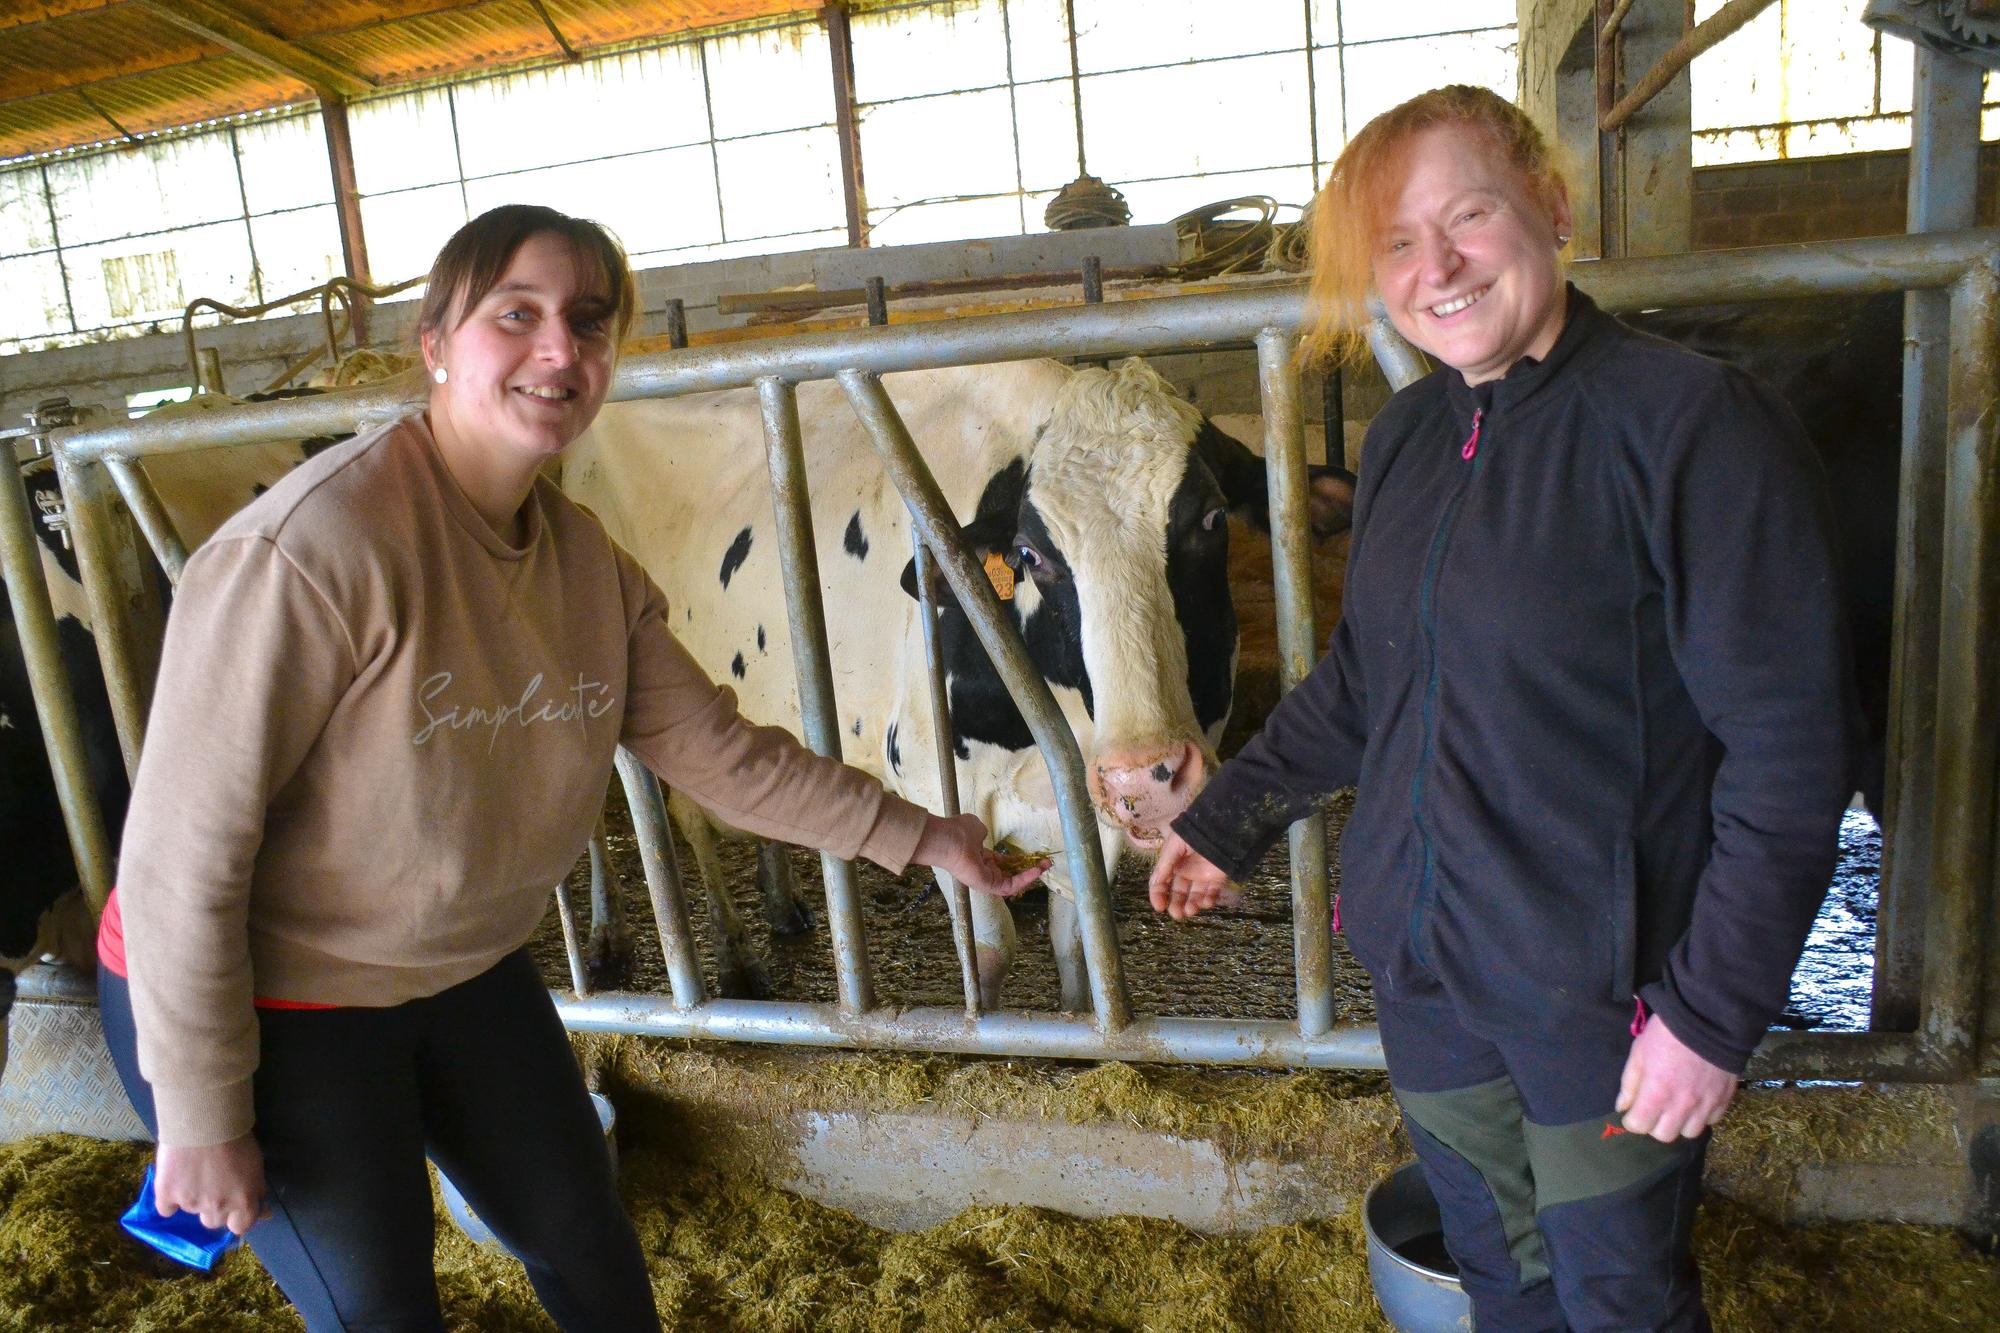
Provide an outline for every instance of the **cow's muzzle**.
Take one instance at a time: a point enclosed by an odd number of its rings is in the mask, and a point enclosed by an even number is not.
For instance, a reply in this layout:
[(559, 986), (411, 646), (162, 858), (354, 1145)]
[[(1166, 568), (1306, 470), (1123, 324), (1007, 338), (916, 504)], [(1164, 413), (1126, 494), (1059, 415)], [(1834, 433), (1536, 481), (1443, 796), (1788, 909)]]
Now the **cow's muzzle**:
[(1099, 753), (1089, 771), (1090, 792), (1102, 818), (1122, 831), (1133, 844), (1144, 849), (1157, 849), (1164, 840), (1169, 822), (1184, 811), (1205, 784), (1212, 762), (1201, 746), (1189, 741), (1178, 745), (1140, 747)]

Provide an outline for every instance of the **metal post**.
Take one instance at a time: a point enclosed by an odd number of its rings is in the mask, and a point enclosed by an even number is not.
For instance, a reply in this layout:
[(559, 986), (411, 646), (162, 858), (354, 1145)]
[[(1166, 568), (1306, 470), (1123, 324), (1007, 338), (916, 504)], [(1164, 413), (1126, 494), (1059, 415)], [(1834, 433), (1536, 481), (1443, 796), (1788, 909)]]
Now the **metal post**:
[(124, 458), (112, 457), (105, 460), (104, 466), (172, 585), (178, 586), (188, 558), (188, 553), (151, 482), (137, 465)]
[[(1911, 291), (1905, 298), (1902, 461), (1887, 741), (1888, 766), (1877, 926), (1872, 1025), (1877, 1029), (1909, 1031), (1918, 1019), (1937, 813), (1934, 792), (1938, 720), (1938, 624), (1943, 532), (1949, 297), (1945, 291)], [(1983, 72), (1970, 62), (1917, 44), (1915, 52), (1914, 127), (1909, 163), (1908, 231), (1918, 233), (1969, 227), (1975, 222)]]
[[(1263, 417), (1281, 689), (1287, 692), (1304, 679), (1315, 661), (1316, 640), (1306, 468), (1295, 337), (1287, 331), (1267, 327), (1256, 336)], [(1331, 1029), (1333, 1021), (1329, 879), (1324, 816), (1317, 813), (1294, 823), (1289, 830), (1294, 928), (1295, 975), (1301, 1036), (1310, 1039)]]
[(879, 275), (870, 277), (866, 280), (865, 287), (868, 324), (872, 327), (887, 326), (888, 318), (885, 279)]
[(868, 245), (864, 176), (854, 95), (851, 35), (847, 5), (841, 0), (833, 0), (821, 7), (820, 15), (828, 33), (836, 132), (840, 155), (841, 181), (849, 247), (859, 247)]
[(573, 906), (569, 900), (566, 884), (558, 883), (553, 893), (574, 993), (579, 999), (590, 995), (587, 971), (575, 919)]
[(1082, 292), (1084, 302), (1088, 304), (1100, 304), (1103, 300), (1102, 275), (1102, 264), (1100, 256), (1092, 255), (1084, 259), (1082, 269)]
[[(932, 562), (928, 550), (913, 525), (911, 534), (915, 577), (924, 638), (938, 772), (940, 776), (939, 803), (941, 813), (949, 819), (961, 813), (950, 707), (937, 634), (937, 609), (931, 593)], [(952, 876), (945, 875), (946, 891), (949, 896), (955, 948), (960, 961), (967, 1016), (977, 1019), (982, 1007), (980, 995), (969, 890)]]
[[(802, 437), (794, 384), (775, 377), (762, 377), (757, 382), (773, 490), (773, 506), (805, 741), (816, 753), (839, 761), (842, 755), (837, 707), (834, 695)], [(874, 1007), (875, 999), (864, 924), (852, 863), (822, 851), (825, 894), (842, 1013), (860, 1014)]]
[(1111, 908), (1108, 881), (1099, 851), (1096, 823), (1079, 748), (1046, 683), (1001, 608), (990, 582), (962, 544), (956, 518), (875, 373), (843, 369), (836, 378), (862, 421), (888, 473), (910, 509), (913, 524), (932, 551), (986, 651), (1015, 700), (1050, 769), (1059, 808), (1092, 993), (1094, 1020), (1102, 1033), (1116, 1033), (1132, 1021)]
[(1969, 1077), (1975, 1059), (1981, 1018), (1983, 945), (1994, 880), (1996, 764), (2000, 764), (2000, 661), (1993, 649), (2000, 636), (2000, 249), (1990, 262), (1969, 270), (1951, 291), (1950, 359), (1945, 470), (1944, 569), (1939, 625), (1938, 728), (1935, 788), (1936, 815), (1925, 960), (1922, 1032), (1927, 1045)]
[[(371, 278), (348, 120), (348, 105), (343, 98), (322, 96), (320, 107), (328, 154), (345, 272), (356, 283), (371, 284)], [(360, 297), (350, 309), (350, 327), (357, 347), (366, 344), (368, 305), (365, 297)]]
[(162, 608), (130, 530), (116, 506), (115, 493), (101, 467), (76, 462), (58, 448), (56, 462), (97, 647), (128, 778), (136, 777), (164, 624)]
[(1370, 302), (1374, 313), (1367, 332), (1369, 345), (1393, 392), (1398, 391), (1430, 373), (1430, 368), (1422, 352), (1402, 337), (1374, 302)]
[[(61, 655), (56, 624), (25, 492), (12, 467), (0, 486), (0, 568), (27, 671), (37, 715), (69, 841), (84, 893), (94, 915), (100, 913), (112, 881), (112, 852), (85, 755), (78, 716)], [(11, 465), (14, 455), (8, 446), (3, 459)]]
[(688, 331), (684, 299), (676, 297), (669, 300), (666, 307), (667, 334), (670, 348), (683, 349), (688, 346)]
[(616, 751), (615, 766), (626, 795), (663, 957), (667, 967), (674, 1005), (683, 1011), (703, 1004), (708, 996), (690, 922), (664, 800), (657, 778), (636, 756), (622, 746)]

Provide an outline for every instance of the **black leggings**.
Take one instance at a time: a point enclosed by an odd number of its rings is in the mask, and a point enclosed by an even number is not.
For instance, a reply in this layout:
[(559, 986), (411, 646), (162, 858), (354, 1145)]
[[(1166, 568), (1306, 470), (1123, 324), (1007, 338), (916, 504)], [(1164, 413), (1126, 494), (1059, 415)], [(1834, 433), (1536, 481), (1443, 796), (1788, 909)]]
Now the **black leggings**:
[[(255, 1135), (264, 1155), (271, 1217), (252, 1227), (247, 1241), (306, 1320), (308, 1330), (442, 1330), (433, 1259), (434, 1217), (425, 1157), (433, 1159), (524, 1268), (546, 1309), (565, 1330), (658, 1330), (659, 1324), (640, 1246), (616, 1192), (598, 1121), (546, 989), (526, 951), (517, 951), (480, 976), (433, 996), (390, 1007), (260, 1011), (260, 1063), (254, 1079)], [(138, 1071), (128, 983), (101, 967), (99, 989), (105, 1033), (118, 1072), (141, 1120), (157, 1133), (151, 1089)]]

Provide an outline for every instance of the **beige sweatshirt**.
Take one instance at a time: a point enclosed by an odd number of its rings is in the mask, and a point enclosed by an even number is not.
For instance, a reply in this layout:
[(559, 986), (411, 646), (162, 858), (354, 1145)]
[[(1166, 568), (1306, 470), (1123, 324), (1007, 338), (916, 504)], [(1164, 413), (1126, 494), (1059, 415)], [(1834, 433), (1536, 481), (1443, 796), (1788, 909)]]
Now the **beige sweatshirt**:
[(663, 595), (588, 513), (541, 479), (527, 501), (524, 545), (509, 548), (482, 519), (445, 468), (421, 416), (328, 449), (236, 516), (192, 556), (177, 595), (121, 852), (119, 880), (141, 1069), (154, 1088), (161, 1141), (183, 1147), (224, 1142), (250, 1131), (259, 1028), (251, 997), (381, 1007), (433, 994), (478, 975), (528, 939), (587, 840), (604, 802), (615, 746), (625, 743), (667, 782), (740, 829), (901, 869), (915, 850), (925, 814), (859, 772), (814, 755), (782, 729), (751, 726), (669, 632)]

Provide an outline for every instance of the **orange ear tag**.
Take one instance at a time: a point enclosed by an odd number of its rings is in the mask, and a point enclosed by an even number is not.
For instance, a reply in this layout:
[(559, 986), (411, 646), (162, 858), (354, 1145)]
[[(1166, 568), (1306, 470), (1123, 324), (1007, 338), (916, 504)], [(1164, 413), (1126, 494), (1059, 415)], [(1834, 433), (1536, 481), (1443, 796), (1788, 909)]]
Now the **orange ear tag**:
[(1014, 573), (1001, 553), (995, 552), (987, 556), (984, 563), (984, 569), (998, 597), (1003, 601), (1012, 600), (1016, 582)]

